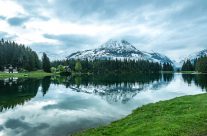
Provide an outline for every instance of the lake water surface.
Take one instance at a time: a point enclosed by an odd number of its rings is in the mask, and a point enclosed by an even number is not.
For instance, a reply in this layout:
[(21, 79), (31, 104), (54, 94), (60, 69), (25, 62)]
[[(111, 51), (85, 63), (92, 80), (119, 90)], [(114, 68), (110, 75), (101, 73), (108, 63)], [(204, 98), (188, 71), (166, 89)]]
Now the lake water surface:
[(206, 92), (207, 84), (207, 76), (205, 75), (160, 74), (148, 75), (139, 75), (118, 76), (110, 75), (89, 76), (79, 77), (46, 77), (42, 79), (18, 79), (14, 78), (0, 79), (0, 136), (65, 136), (81, 130), (106, 124), (126, 116), (132, 112), (132, 110), (145, 104), (174, 98), (179, 96), (200, 94)]

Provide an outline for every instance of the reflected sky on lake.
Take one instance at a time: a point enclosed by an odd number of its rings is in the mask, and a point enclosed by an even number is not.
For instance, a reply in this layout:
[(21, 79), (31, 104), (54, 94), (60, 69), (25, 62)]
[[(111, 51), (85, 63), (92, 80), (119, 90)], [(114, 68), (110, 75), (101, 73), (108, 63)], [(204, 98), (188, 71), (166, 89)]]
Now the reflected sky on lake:
[[(0, 105), (1, 109), (0, 116), (0, 136), (33, 136), (42, 135), (46, 136), (67, 135), (84, 129), (106, 124), (130, 114), (132, 110), (145, 104), (173, 98), (178, 96), (199, 94), (201, 93), (205, 93), (206, 84), (204, 84), (206, 78), (194, 75), (190, 75), (189, 77), (182, 76), (181, 74), (176, 74), (168, 77), (158, 76), (152, 80), (148, 79), (141, 80), (136, 77), (132, 80), (120, 80), (111, 82), (110, 79), (104, 81), (100, 80), (96, 76), (96, 80), (86, 79), (82, 78), (78, 84), (76, 79), (69, 80), (64, 78), (60, 79), (59, 78), (33, 79), (23, 80), (18, 79), (17, 83), (10, 85), (4, 82), (5, 81), (0, 82)], [(186, 79), (192, 79), (189, 83)], [(29, 88), (27, 83), (30, 83)]]

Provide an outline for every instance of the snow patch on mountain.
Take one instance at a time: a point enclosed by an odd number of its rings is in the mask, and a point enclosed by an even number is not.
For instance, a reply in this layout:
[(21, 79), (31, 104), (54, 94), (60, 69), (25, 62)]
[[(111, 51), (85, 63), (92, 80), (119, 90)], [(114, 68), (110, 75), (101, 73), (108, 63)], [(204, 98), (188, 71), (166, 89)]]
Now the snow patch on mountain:
[(207, 49), (200, 51), (188, 56), (188, 58), (186, 59), (194, 60), (201, 57), (207, 56)]
[(66, 58), (69, 59), (73, 59), (78, 60), (76, 59), (85, 60), (85, 59), (92, 60), (116, 60), (114, 59), (123, 60), (125, 59), (130, 60), (147, 60), (160, 63), (169, 63), (173, 64), (173, 61), (172, 61), (166, 56), (159, 53), (151, 52), (153, 53), (138, 50), (138, 49), (128, 42), (129, 41), (123, 40), (118, 41), (116, 40), (110, 40), (100, 46), (99, 48), (91, 50), (79, 51), (71, 54)]
[(110, 103), (126, 103), (130, 101), (132, 99), (139, 93), (142, 91), (154, 89), (159, 88), (168, 84), (168, 82), (164, 82), (163, 80), (158, 80), (160, 81), (154, 81), (150, 84), (146, 84), (134, 83), (133, 84), (127, 83), (122, 83), (117, 86), (117, 84), (112, 84), (109, 86), (103, 85), (95, 86), (91, 84), (89, 84), (86, 86), (82, 85), (78, 87), (76, 86), (78, 85), (72, 85), (68, 87), (73, 91), (85, 93), (89, 94), (93, 94), (99, 96)]
[(201, 57), (207, 56), (207, 49), (200, 51), (192, 54), (185, 58), (186, 59), (181, 60), (180, 64), (181, 62), (183, 64), (184, 61), (189, 60), (193, 63), (195, 60), (196, 59), (200, 58)]
[(110, 40), (105, 43), (106, 44), (102, 44), (100, 48), (103, 49), (113, 50), (126, 51), (132, 51), (136, 50), (136, 48), (128, 42), (125, 40), (117, 41), (110, 39)]

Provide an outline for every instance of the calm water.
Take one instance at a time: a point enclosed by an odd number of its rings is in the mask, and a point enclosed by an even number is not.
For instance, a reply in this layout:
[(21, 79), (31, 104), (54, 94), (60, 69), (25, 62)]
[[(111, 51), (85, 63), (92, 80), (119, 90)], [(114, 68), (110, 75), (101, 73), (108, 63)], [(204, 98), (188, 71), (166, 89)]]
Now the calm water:
[(104, 75), (100, 76), (76, 77), (77, 78), (65, 77), (47, 77), (43, 79), (0, 79), (0, 136), (42, 136), (40, 135), (49, 136), (66, 135), (88, 128), (110, 123), (110, 122), (121, 118), (131, 113), (133, 109), (148, 103), (155, 102), (162, 100), (170, 99), (178, 96), (199, 94), (206, 92), (207, 84), (207, 75), (197, 75), (166, 74), (162, 75), (145, 75), (123, 76)]

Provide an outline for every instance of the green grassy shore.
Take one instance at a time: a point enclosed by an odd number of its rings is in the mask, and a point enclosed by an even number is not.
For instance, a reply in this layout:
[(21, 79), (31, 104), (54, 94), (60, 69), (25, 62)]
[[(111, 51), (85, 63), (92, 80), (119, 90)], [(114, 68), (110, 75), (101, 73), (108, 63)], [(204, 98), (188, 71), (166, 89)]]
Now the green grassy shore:
[(47, 76), (51, 76), (53, 74), (51, 73), (47, 73), (43, 71), (34, 71), (32, 72), (17, 73), (8, 73), (0, 72), (0, 78), (4, 78), (15, 77), (21, 78), (25, 77), (34, 78), (39, 78)]
[(202, 136), (207, 135), (207, 94), (203, 94), (199, 95), (191, 96), (186, 96), (177, 98), (170, 100), (158, 102), (153, 104), (149, 104), (137, 109), (133, 111), (133, 113), (122, 119), (114, 122), (107, 126), (91, 129), (73, 135), (76, 136)]

